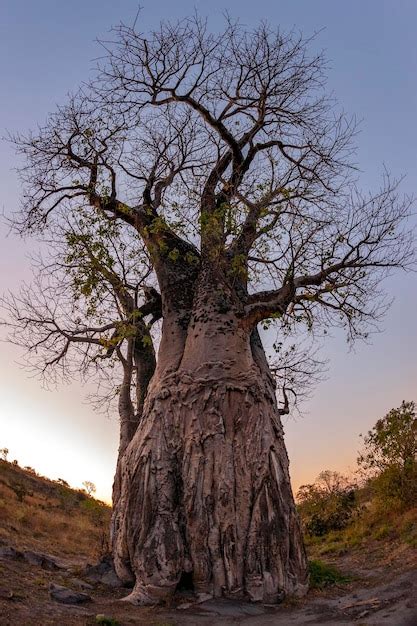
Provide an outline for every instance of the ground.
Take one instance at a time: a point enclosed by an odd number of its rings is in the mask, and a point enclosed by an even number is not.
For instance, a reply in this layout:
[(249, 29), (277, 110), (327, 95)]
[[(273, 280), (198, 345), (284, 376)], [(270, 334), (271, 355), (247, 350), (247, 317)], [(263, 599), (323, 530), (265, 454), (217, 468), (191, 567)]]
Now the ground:
[[(0, 622), (2, 626), (62, 626), (104, 624), (125, 626), (130, 625), (171, 626), (239, 624), (247, 626), (297, 626), (305, 624), (316, 624), (370, 626), (417, 626), (417, 551), (415, 546), (385, 532), (377, 534), (346, 550), (335, 541), (336, 549), (327, 542), (316, 542), (309, 547), (310, 557), (336, 567), (341, 572), (340, 581), (322, 589), (312, 589), (305, 599), (287, 601), (277, 607), (218, 600), (199, 601), (188, 592), (179, 593), (170, 606), (141, 608), (122, 602), (127, 589), (107, 587), (101, 583), (87, 584), (86, 565), (97, 561), (105, 542), (102, 536), (102, 522), (107, 520), (109, 511), (100, 504), (81, 504), (91, 499), (75, 495), (70, 499), (69, 490), (61, 500), (62, 487), (6, 464), (0, 463), (0, 547), (11, 546), (20, 551), (31, 550), (52, 554), (60, 568), (51, 570), (45, 565), (29, 563), (26, 558), (5, 556), (0, 559)], [(50, 583), (85, 591), (92, 599), (78, 606), (61, 604), (50, 597)], [(21, 502), (16, 495), (16, 480), (26, 492)], [(17, 511), (20, 518), (12, 521)], [(407, 523), (409, 528), (411, 519), (408, 513)]]
[(105, 615), (121, 625), (182, 626), (199, 624), (214, 626), (222, 624), (239, 624), (250, 626), (318, 624), (376, 626), (417, 626), (417, 569), (407, 569), (414, 565), (415, 554), (402, 553), (402, 559), (392, 561), (391, 565), (374, 569), (358, 558), (354, 562), (351, 558), (338, 560), (339, 567), (349, 567), (349, 573), (357, 576), (355, 580), (337, 587), (333, 586), (324, 591), (313, 591), (303, 600), (285, 602), (277, 607), (217, 600), (209, 600), (199, 604), (184, 596), (177, 598), (170, 607), (135, 607), (120, 601), (127, 591), (123, 589), (110, 589), (99, 584), (86, 591), (93, 599), (80, 606), (65, 605), (52, 600), (49, 595), (49, 586), (51, 582), (75, 589), (80, 588), (84, 562), (66, 561), (66, 569), (51, 571), (20, 561), (4, 559), (0, 562), (0, 597), (1, 625), (6, 626), (89, 625), (101, 623), (99, 615)]

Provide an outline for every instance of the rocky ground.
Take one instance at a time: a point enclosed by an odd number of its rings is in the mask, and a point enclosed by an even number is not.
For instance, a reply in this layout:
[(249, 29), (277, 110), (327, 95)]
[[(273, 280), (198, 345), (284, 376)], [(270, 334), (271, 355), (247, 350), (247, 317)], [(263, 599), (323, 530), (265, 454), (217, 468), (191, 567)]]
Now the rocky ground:
[(404, 554), (394, 562), (374, 569), (370, 561), (365, 565), (348, 558), (344, 564), (355, 578), (345, 585), (331, 587), (324, 591), (313, 590), (305, 599), (286, 602), (279, 606), (269, 606), (195, 597), (189, 592), (180, 593), (170, 607), (135, 607), (121, 601), (127, 590), (119, 588), (110, 564), (104, 560), (99, 566), (89, 567), (84, 559), (64, 559), (32, 551), (21, 552), (9, 546), (0, 546), (0, 622), (2, 626), (16, 625), (27, 626), (106, 624), (110, 626), (135, 624), (152, 626), (240, 624), (250, 626), (317, 624), (375, 626), (417, 626), (417, 571), (412, 553)]

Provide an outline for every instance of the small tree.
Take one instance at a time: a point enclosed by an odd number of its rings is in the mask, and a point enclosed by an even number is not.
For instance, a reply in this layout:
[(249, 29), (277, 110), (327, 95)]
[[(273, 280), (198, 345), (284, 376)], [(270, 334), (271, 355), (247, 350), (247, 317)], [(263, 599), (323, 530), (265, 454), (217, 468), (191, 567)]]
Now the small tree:
[(373, 428), (363, 437), (364, 449), (358, 458), (359, 467), (374, 479), (373, 485), (377, 494), (384, 502), (396, 500), (402, 505), (414, 505), (417, 501), (417, 420), (415, 403), (403, 401), (400, 407), (391, 409), (387, 415), (377, 421)]
[(89, 496), (92, 496), (96, 491), (96, 487), (94, 483), (90, 481), (84, 481), (82, 484), (86, 491)]
[(0, 456), (2, 460), (7, 461), (7, 457), (9, 453), (9, 449), (5, 447), (5, 448), (0, 449)]

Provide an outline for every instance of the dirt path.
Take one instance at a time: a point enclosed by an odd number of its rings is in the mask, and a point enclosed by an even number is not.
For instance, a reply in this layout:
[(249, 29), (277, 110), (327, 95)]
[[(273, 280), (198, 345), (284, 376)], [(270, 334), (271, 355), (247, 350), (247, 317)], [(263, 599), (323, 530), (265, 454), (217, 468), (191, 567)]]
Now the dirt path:
[[(223, 625), (266, 626), (300, 626), (306, 624), (316, 624), (370, 626), (417, 626), (417, 569), (391, 575), (391, 580), (381, 582), (381, 571), (375, 580), (370, 577), (341, 588), (334, 588), (325, 592), (311, 592), (306, 599), (275, 607), (218, 600), (212, 600), (182, 608), (176, 605), (169, 608), (137, 608), (119, 601), (127, 591), (118, 589), (114, 590), (98, 585), (87, 591), (92, 597), (91, 601), (80, 606), (64, 605), (52, 600), (49, 595), (49, 583), (54, 583), (80, 590), (82, 573), (73, 565), (67, 570), (50, 571), (21, 561), (2, 559), (0, 563), (0, 622), (2, 626), (64, 626), (97, 624), (96, 616), (102, 614), (117, 620), (121, 625), (172, 626), (192, 626), (196, 625), (217, 626)], [(184, 597), (177, 601), (188, 605), (191, 598)]]

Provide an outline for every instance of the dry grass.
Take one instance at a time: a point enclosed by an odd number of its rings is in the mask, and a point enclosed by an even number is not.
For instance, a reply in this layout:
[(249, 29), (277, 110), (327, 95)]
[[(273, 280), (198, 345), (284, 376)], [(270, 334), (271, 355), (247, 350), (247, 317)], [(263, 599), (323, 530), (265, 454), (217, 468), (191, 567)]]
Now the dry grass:
[(417, 565), (417, 508), (404, 511), (392, 509), (383, 511), (373, 503), (359, 515), (355, 521), (343, 530), (333, 531), (322, 537), (306, 537), (307, 548), (310, 558), (315, 559), (323, 558), (330, 562), (336, 563), (348, 560), (353, 560), (365, 569), (391, 567), (407, 570)]
[(82, 556), (94, 560), (107, 549), (108, 542), (108, 531), (111, 509), (106, 505), (88, 496), (84, 493), (38, 476), (6, 462), (0, 460), (0, 542), (22, 549), (33, 549), (64, 556)]

